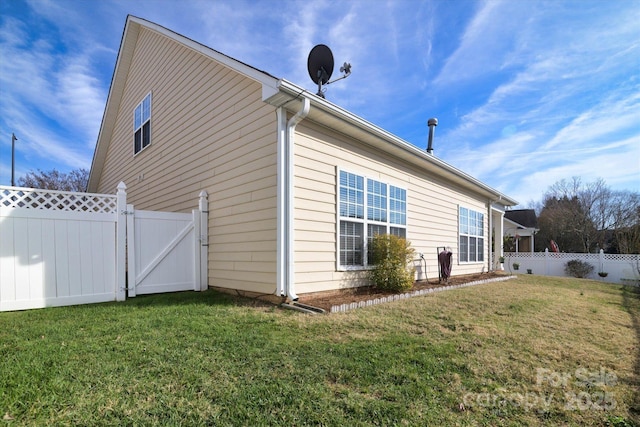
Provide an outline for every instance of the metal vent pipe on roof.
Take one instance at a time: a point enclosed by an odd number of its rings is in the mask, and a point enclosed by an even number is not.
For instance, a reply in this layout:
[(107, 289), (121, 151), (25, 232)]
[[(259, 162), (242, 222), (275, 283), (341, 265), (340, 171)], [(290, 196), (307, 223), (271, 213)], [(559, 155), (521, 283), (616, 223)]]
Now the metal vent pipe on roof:
[(428, 145), (427, 150), (428, 154), (433, 154), (433, 140), (435, 129), (435, 128), (438, 124), (438, 122), (437, 118), (430, 118), (427, 123), (429, 127)]

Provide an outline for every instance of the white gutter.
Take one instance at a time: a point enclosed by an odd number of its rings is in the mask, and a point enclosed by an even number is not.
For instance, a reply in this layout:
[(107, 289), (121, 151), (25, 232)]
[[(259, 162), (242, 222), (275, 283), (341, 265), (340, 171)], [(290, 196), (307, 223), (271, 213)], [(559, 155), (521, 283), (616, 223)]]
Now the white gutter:
[[(335, 117), (360, 129), (364, 130), (375, 137), (387, 142), (415, 158), (419, 158), (428, 162), (438, 167), (442, 170), (475, 187), (481, 189), (487, 193), (489, 197), (497, 198), (506, 206), (516, 206), (518, 202), (501, 193), (466, 173), (452, 166), (435, 156), (428, 154), (425, 150), (421, 149), (377, 126), (324, 99), (312, 95), (315, 111), (324, 111)], [(282, 79), (278, 81), (278, 88), (283, 92), (288, 94), (292, 97), (298, 97), (301, 93), (305, 91), (296, 85)]]
[(285, 109), (281, 107), (277, 109), (278, 129), (278, 189), (277, 224), (278, 228), (277, 245), (277, 293), (282, 296), (286, 295), (291, 300), (295, 301), (299, 299), (295, 292), (294, 247), (294, 180), (295, 126), (308, 115), (310, 108), (310, 101), (305, 96), (301, 109), (285, 125), (286, 115)]

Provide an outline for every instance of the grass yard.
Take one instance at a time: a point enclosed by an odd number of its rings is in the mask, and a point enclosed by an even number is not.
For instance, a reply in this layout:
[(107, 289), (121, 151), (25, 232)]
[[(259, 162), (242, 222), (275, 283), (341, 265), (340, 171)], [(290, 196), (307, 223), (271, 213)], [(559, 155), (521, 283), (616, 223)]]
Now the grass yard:
[(0, 417), (5, 425), (212, 425), (220, 426), (299, 425), (355, 426), (376, 425), (589, 425), (636, 426), (640, 419), (640, 298), (635, 289), (583, 280), (524, 275), (513, 280), (449, 291), (338, 314), (309, 316), (209, 291), (138, 297), (127, 302), (0, 313)]

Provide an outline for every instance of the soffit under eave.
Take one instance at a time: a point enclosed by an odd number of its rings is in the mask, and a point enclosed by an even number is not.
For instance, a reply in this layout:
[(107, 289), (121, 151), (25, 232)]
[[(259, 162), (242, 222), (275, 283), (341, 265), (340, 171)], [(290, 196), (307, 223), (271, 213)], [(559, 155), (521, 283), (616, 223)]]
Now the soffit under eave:
[(539, 229), (535, 227), (527, 227), (521, 224), (506, 217), (504, 217), (504, 224), (509, 223), (518, 230), (525, 231), (532, 233), (535, 233), (539, 231)]
[[(495, 203), (508, 207), (517, 205), (517, 202), (481, 183), (465, 173), (450, 166), (445, 168), (445, 162), (422, 151), (417, 147), (402, 141), (390, 141), (388, 132), (355, 116), (340, 108), (336, 107), (340, 114), (334, 114), (331, 106), (327, 107), (327, 101), (316, 99), (315, 95), (305, 91), (295, 94), (279, 92), (273, 92), (269, 98), (262, 98), (268, 103), (277, 107), (284, 107), (292, 115), (301, 109), (303, 93), (313, 101), (312, 106), (305, 120), (310, 120), (334, 131), (340, 133), (402, 160), (420, 169), (437, 176), (460, 187), (485, 197)], [(354, 121), (347, 121), (344, 117), (352, 117)], [(357, 120), (357, 124), (352, 122)]]

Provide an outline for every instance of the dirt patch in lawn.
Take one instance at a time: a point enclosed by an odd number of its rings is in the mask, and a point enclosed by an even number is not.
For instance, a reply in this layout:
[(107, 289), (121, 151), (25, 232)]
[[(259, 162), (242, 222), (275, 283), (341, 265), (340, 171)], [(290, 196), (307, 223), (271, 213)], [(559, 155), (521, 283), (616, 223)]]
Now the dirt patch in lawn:
[[(393, 292), (384, 291), (371, 287), (359, 287), (333, 291), (303, 295), (299, 297), (299, 302), (305, 304), (321, 308), (329, 312), (333, 306), (336, 306), (392, 296)], [(503, 273), (491, 272), (457, 276), (450, 278), (447, 283), (440, 283), (437, 279), (426, 281), (415, 282), (412, 288), (404, 292), (409, 293), (427, 289), (440, 288), (447, 286), (463, 285), (464, 284), (478, 281), (502, 278), (508, 276)]]

